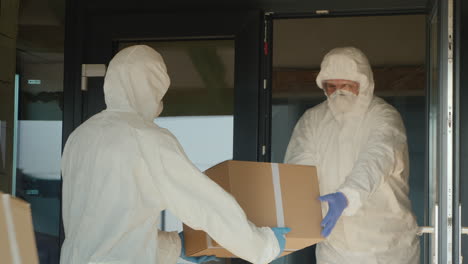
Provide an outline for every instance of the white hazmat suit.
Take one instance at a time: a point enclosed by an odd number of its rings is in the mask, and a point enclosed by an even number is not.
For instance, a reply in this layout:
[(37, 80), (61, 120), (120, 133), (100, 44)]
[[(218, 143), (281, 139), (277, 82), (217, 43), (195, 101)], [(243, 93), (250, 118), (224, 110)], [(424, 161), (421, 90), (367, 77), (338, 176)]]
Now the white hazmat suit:
[(181, 245), (177, 232), (169, 233), (158, 231), (161, 210), (168, 209), (192, 228), (205, 230), (211, 237), (233, 253), (253, 263), (264, 264), (274, 259), (279, 253), (278, 241), (270, 228), (258, 228), (248, 221), (243, 211), (234, 199), (220, 187), (203, 174), (189, 161), (177, 140), (168, 130), (159, 127), (153, 122), (162, 110), (162, 99), (170, 83), (162, 57), (149, 46), (140, 45), (127, 48), (119, 52), (111, 61), (105, 78), (104, 89), (107, 109), (95, 115), (80, 126), (70, 135), (65, 147), (62, 160), (63, 190), (63, 220), (65, 231), (65, 239), (61, 254), (61, 263), (66, 264), (98, 263), (103, 264), (175, 264), (180, 254)]
[[(374, 84), (372, 70), (366, 57), (358, 48), (336, 48), (326, 55), (321, 65), (321, 69), (316, 82), (321, 89), (324, 80), (340, 79), (354, 81), (360, 84), (359, 93), (351, 108), (344, 112), (336, 106), (330, 98), (326, 101), (306, 111), (296, 125), (284, 159), (286, 163), (309, 165), (317, 165), (321, 195), (338, 192), (342, 192), (348, 198), (348, 205), (329, 237), (317, 246), (316, 252), (318, 264), (339, 264), (343, 263), (358, 264), (385, 264), (389, 263), (410, 264), (419, 263), (419, 241), (417, 237), (417, 226), (408, 196), (409, 188), (408, 182), (409, 172), (407, 141), (403, 122), (397, 110), (378, 97), (373, 96)], [(328, 212), (324, 206), (323, 216)]]

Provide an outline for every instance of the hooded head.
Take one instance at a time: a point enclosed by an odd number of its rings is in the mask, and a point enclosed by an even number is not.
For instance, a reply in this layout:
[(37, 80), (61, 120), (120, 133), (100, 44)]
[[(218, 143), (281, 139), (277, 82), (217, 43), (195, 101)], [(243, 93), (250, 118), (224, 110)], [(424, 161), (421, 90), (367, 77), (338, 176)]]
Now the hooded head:
[[(369, 61), (362, 51), (353, 47), (345, 47), (341, 48), (335, 48), (326, 54), (321, 64), (321, 70), (317, 77), (316, 83), (322, 90), (324, 81), (331, 80), (347, 80), (359, 83), (359, 91), (355, 101), (352, 106), (347, 112), (351, 114), (355, 113), (359, 114), (365, 111), (369, 105), (372, 99), (374, 90), (374, 82), (372, 70)], [(338, 114), (337, 106), (336, 108), (330, 100), (330, 96), (328, 101), (330, 108), (334, 114)]]
[(162, 111), (162, 99), (167, 91), (170, 84), (170, 79), (168, 75), (164, 61), (160, 54), (148, 46), (144, 45), (135, 45), (122, 50), (114, 56), (110, 63), (105, 77), (104, 88), (105, 100), (108, 110), (114, 111), (131, 112), (136, 113), (146, 120), (153, 121)]

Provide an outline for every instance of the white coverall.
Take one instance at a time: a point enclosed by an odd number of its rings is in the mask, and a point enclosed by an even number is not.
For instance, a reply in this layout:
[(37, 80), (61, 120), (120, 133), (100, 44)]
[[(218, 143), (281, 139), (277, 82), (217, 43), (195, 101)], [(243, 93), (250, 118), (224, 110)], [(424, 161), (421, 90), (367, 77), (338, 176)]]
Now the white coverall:
[(162, 110), (162, 99), (170, 83), (162, 57), (150, 47), (142, 45), (127, 48), (119, 52), (111, 61), (105, 78), (104, 89), (107, 109), (93, 116), (74, 131), (67, 141), (62, 158), (63, 192), (63, 220), (65, 231), (65, 239), (61, 254), (61, 264), (99, 263), (104, 264), (172, 264), (177, 262), (181, 247), (177, 232), (169, 233), (158, 231), (161, 210), (168, 209), (193, 229), (203, 229), (215, 240), (236, 255), (253, 263), (264, 264), (274, 259), (279, 253), (278, 241), (270, 228), (259, 228), (250, 223), (235, 199), (201, 172), (189, 161), (177, 140), (168, 130), (159, 127), (152, 122)]
[[(337, 192), (342, 192), (348, 198), (348, 205), (329, 237), (317, 246), (316, 255), (319, 264), (340, 264), (344, 263), (355, 264), (388, 264), (392, 263), (405, 264), (419, 264), (419, 241), (417, 237), (417, 226), (408, 195), (409, 164), (407, 142), (404, 124), (397, 110), (381, 99), (373, 96), (374, 84), (372, 71), (368, 60), (361, 51), (355, 48), (338, 48), (328, 52), (321, 65), (321, 71), (317, 78), (317, 84), (321, 89), (323, 80), (340, 79), (355, 81), (360, 84), (359, 93), (355, 104), (348, 112), (340, 113), (326, 101), (306, 111), (296, 125), (284, 159), (286, 163), (309, 165), (317, 165), (321, 195)], [(327, 214), (327, 207), (324, 207), (323, 216)]]

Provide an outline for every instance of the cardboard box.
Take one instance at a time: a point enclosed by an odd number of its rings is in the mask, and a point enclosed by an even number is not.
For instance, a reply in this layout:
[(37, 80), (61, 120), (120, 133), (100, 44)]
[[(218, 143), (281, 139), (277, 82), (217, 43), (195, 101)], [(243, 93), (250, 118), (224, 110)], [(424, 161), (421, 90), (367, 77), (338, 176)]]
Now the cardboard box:
[[(315, 244), (324, 239), (320, 234), (322, 217), (321, 205), (317, 198), (319, 197), (319, 186), (315, 167), (298, 165), (239, 161), (226, 161), (206, 170), (205, 174), (227, 191), (231, 193), (245, 212), (249, 220), (258, 226), (279, 227), (284, 226), (293, 229), (286, 235), (287, 240), (283, 256)], [(194, 230), (184, 224), (184, 230), (186, 254), (190, 256), (215, 255), (222, 258), (235, 257), (232, 253), (223, 248), (202, 231)]]
[(30, 205), (22, 200), (14, 198), (7, 194), (0, 192), (0, 254), (1, 258), (0, 263), (23, 264), (39, 264), (38, 259), (31, 214)]

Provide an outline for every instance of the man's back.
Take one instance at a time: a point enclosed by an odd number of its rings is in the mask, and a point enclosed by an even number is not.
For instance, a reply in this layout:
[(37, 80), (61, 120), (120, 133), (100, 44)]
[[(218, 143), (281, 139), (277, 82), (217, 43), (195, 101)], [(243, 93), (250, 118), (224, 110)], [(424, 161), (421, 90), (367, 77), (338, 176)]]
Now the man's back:
[(156, 245), (158, 213), (159, 208), (154, 203), (145, 203), (145, 196), (147, 192), (152, 193), (151, 188), (143, 177), (148, 177), (147, 173), (139, 171), (143, 161), (139, 152), (133, 128), (120, 117), (124, 115), (131, 115), (131, 113), (124, 113), (104, 111), (88, 120), (72, 134), (65, 148), (62, 162), (63, 180), (63, 209), (66, 238), (62, 251), (61, 263), (70, 263), (78, 257), (81, 263), (121, 260), (140, 260), (144, 263), (151, 263), (145, 260), (153, 259), (156, 252)]

